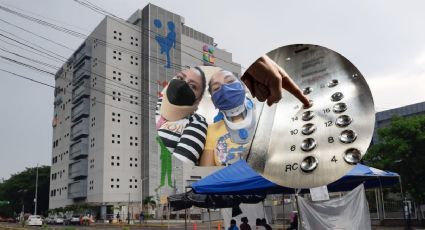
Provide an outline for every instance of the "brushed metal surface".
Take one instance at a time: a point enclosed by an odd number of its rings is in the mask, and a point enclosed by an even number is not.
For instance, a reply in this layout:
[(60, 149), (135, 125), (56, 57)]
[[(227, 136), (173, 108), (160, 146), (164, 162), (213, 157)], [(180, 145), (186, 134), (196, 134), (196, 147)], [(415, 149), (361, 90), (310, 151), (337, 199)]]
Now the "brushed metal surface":
[[(256, 131), (247, 161), (254, 169), (266, 178), (280, 185), (295, 188), (310, 188), (325, 185), (337, 180), (351, 170), (366, 152), (372, 137), (375, 120), (375, 113), (372, 95), (367, 83), (361, 73), (354, 65), (341, 55), (324, 47), (313, 45), (292, 45), (279, 48), (266, 54), (279, 65), (283, 67), (313, 103), (310, 108), (304, 108), (296, 98), (287, 92), (283, 92), (283, 100), (271, 107), (263, 106)], [(306, 127), (314, 127), (314, 131), (310, 133)], [(340, 126), (336, 125), (337, 118)]]

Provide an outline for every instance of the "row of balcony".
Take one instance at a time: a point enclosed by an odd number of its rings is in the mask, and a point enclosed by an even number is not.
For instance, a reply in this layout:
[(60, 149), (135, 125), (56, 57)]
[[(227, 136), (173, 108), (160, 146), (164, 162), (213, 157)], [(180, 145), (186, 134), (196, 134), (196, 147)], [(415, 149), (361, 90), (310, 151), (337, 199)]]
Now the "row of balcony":
[(74, 104), (78, 103), (81, 98), (86, 98), (90, 96), (90, 88), (89, 79), (85, 79), (81, 81), (76, 85), (75, 85), (73, 90), (72, 93), (72, 100), (73, 104)]
[(77, 180), (72, 182), (68, 184), (68, 198), (72, 199), (76, 199), (83, 198), (87, 197), (87, 179), (84, 178), (84, 179)]
[(86, 41), (74, 52), (73, 57), (73, 61), (78, 64), (81, 60), (82, 58), (86, 57), (90, 57), (91, 55), (91, 46), (89, 41)]
[(78, 120), (83, 117), (88, 117), (90, 112), (90, 103), (89, 98), (82, 98), (81, 100), (72, 107), (71, 114), (71, 120), (72, 122), (76, 122)]
[(79, 199), (87, 197), (87, 186), (88, 164), (88, 147), (90, 103), (90, 70), (91, 66), (90, 59), (90, 45), (85, 43), (73, 54), (74, 62), (74, 67), (72, 83), (73, 84), (72, 99), (73, 106), (71, 110), (71, 119), (72, 123), (71, 128), (71, 139), (73, 142), (70, 147), (70, 161), (68, 171), (68, 177), (71, 181), (68, 185), (68, 198), (73, 199)]
[(84, 158), (88, 156), (88, 137), (83, 137), (85, 138), (81, 138), (78, 140), (73, 142), (70, 147), (70, 152), (69, 156), (71, 160), (74, 160)]

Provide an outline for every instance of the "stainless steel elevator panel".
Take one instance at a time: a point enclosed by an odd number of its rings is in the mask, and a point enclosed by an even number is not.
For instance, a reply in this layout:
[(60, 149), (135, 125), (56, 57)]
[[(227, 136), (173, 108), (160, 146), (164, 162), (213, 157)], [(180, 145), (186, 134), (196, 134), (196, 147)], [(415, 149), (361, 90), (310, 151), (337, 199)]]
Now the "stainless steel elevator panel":
[(338, 179), (350, 171), (366, 152), (370, 144), (373, 132), (375, 120), (375, 113), (372, 95), (368, 85), (361, 73), (354, 65), (341, 55), (324, 47), (313, 45), (292, 45), (279, 48), (266, 54), (279, 65), (284, 68), (312, 102), (313, 104), (310, 108), (306, 108), (293, 96), (287, 92), (283, 92), (283, 100), (271, 107), (263, 106), (257, 128), (247, 162), (258, 172), (266, 178), (280, 185), (295, 188), (311, 188), (328, 184)]

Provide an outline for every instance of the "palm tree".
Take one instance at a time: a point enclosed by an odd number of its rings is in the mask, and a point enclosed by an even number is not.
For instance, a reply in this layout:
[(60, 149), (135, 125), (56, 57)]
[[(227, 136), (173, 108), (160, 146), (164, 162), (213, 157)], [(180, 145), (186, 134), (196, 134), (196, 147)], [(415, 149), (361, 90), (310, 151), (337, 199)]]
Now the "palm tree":
[[(149, 205), (153, 211), (154, 208), (155, 210), (156, 205), (156, 201), (155, 201), (153, 196), (148, 196), (143, 199), (143, 204), (145, 208), (149, 208)], [(147, 210), (147, 213), (149, 213), (148, 211), (150, 210)]]

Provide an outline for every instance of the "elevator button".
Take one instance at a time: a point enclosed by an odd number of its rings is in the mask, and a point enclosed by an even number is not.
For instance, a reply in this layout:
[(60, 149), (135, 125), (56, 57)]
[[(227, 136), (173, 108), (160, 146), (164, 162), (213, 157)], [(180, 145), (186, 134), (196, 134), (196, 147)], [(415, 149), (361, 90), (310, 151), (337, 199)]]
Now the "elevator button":
[(315, 115), (316, 114), (312, 111), (311, 110), (303, 112), (302, 116), (302, 120), (305, 121), (310, 121)]
[(340, 101), (344, 96), (341, 92), (337, 92), (335, 93), (331, 96), (331, 100), (335, 102), (338, 101)]
[(310, 151), (313, 150), (316, 146), (317, 145), (315, 140), (312, 138), (306, 138), (306, 139), (302, 141), (301, 148), (302, 150), (308, 152), (306, 151)]
[(339, 81), (336, 79), (334, 79), (328, 82), (328, 87), (333, 87), (337, 85), (338, 85)]
[(341, 142), (346, 143), (352, 143), (356, 140), (357, 136), (357, 134), (352, 130), (345, 130), (341, 132), (340, 138), (339, 138)]
[(311, 134), (316, 130), (316, 126), (315, 125), (311, 123), (306, 123), (308, 124), (303, 125), (302, 130), (302, 134), (306, 135), (310, 135)]
[(303, 94), (306, 95), (310, 94), (313, 90), (312, 87), (307, 87), (303, 89)]
[(309, 157), (304, 158), (302, 162), (301, 163), (300, 167), (303, 172), (308, 173), (312, 172), (313, 171), (317, 168), (318, 164), (318, 159), (316, 157), (312, 156), (307, 156)]
[(341, 113), (347, 110), (347, 105), (345, 103), (341, 102), (336, 104), (333, 106), (333, 111), (336, 113)]
[(308, 101), (310, 102), (308, 106), (303, 105), (304, 110), (305, 109), (308, 109), (312, 107), (313, 105), (313, 101), (311, 100)]
[(345, 161), (349, 164), (356, 164), (360, 162), (361, 158), (361, 153), (358, 149), (354, 148), (349, 148), (351, 149), (347, 149), (344, 153), (344, 157), (343, 157)]
[(343, 115), (339, 116), (336, 120), (336, 125), (340, 127), (345, 127), (351, 124), (352, 120), (352, 118), (350, 116), (346, 115)]

